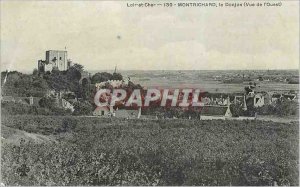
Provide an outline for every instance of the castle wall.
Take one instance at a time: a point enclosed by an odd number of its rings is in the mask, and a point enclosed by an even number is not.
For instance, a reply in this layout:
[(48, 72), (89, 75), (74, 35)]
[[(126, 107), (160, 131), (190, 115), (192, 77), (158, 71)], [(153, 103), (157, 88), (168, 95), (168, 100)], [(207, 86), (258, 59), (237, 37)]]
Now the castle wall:
[(44, 64), (44, 70), (45, 72), (50, 71), (51, 72), (53, 68), (52, 64)]

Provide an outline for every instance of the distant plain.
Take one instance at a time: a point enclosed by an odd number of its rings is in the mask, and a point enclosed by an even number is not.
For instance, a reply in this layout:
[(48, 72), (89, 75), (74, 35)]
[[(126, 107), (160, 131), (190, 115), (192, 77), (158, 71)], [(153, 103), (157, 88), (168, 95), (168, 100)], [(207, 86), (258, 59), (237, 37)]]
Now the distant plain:
[[(121, 70), (117, 72), (122, 74), (125, 81), (128, 76), (132, 82), (139, 84), (147, 88), (170, 88), (168, 89), (177, 88), (191, 88), (200, 89), (201, 91), (205, 91), (215, 93), (240, 93), (244, 92), (244, 87), (248, 85), (250, 81), (246, 81), (239, 83), (223, 83), (224, 78), (234, 78), (238, 76), (240, 78), (244, 75), (245, 78), (249, 78), (257, 84), (257, 89), (261, 91), (271, 91), (275, 92), (286, 91), (299, 91), (299, 84), (289, 84), (283, 81), (278, 81), (278, 79), (284, 79), (293, 77), (297, 79), (299, 74), (299, 70), (214, 70), (166, 70)], [(260, 81), (256, 80), (259, 76), (266, 80)], [(93, 74), (97, 72), (103, 72), (103, 70), (96, 71), (89, 71)], [(108, 72), (113, 72), (112, 70), (108, 70)]]

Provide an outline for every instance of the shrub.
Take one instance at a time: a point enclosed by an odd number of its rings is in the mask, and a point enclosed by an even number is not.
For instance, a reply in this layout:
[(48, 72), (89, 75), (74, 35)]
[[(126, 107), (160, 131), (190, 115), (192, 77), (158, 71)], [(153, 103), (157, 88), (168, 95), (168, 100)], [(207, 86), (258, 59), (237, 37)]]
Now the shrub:
[(280, 116), (297, 115), (298, 115), (298, 109), (299, 111), (298, 103), (295, 101), (290, 101), (286, 99), (284, 99), (282, 100), (280, 102), (280, 100), (276, 103), (275, 108), (275, 113)]
[(258, 108), (256, 110), (259, 114), (266, 115), (272, 115), (283, 116), (298, 115), (299, 111), (299, 106), (297, 102), (296, 101), (292, 101), (285, 99), (281, 99), (283, 100), (278, 100), (275, 105), (268, 104)]
[(80, 101), (78, 101), (74, 103), (74, 109), (75, 109), (73, 113), (73, 115), (91, 115), (93, 111), (93, 107), (89, 102), (83, 101), (84, 102)]

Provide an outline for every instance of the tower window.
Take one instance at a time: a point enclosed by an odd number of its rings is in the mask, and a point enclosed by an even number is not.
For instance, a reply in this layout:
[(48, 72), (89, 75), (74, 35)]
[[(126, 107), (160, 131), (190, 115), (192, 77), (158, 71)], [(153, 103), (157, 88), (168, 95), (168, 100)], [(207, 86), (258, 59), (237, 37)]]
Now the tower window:
[(59, 60), (62, 60), (62, 57), (59, 57)]

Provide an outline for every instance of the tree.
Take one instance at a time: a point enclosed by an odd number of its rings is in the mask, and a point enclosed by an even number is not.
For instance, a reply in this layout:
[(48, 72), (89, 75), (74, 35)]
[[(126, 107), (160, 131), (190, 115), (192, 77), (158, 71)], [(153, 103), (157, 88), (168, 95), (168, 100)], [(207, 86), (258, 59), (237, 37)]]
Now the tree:
[(84, 66), (80, 64), (75, 63), (73, 66), (74, 68), (81, 72), (85, 71), (84, 70)]
[(230, 107), (231, 113), (232, 111), (232, 116), (234, 117), (238, 117), (243, 115), (244, 113), (243, 114), (243, 109), (241, 108), (244, 108), (240, 105), (236, 104), (231, 104)]
[(77, 101), (79, 102), (75, 102), (74, 105), (74, 109), (75, 109), (73, 113), (73, 115), (89, 115), (91, 114), (93, 110), (93, 106), (88, 102), (83, 102)]
[(112, 80), (113, 76), (112, 74), (105, 72), (99, 72), (95, 74), (94, 74), (91, 79), (92, 84), (103, 82), (110, 80)]
[(112, 80), (123, 80), (123, 76), (119, 73), (113, 73), (112, 78)]
[(37, 76), (38, 74), (38, 70), (36, 68), (34, 69), (32, 74), (34, 75), (32, 76)]
[(65, 72), (58, 71), (54, 71), (50, 74), (46, 74), (45, 73), (44, 78), (47, 82), (50, 88), (51, 88), (58, 91), (63, 90), (68, 90), (69, 88), (70, 82), (66, 75), (65, 76)]
[(51, 73), (58, 74), (60, 72), (58, 68), (59, 67), (54, 66), (52, 69)]
[(251, 87), (247, 86), (245, 87), (244, 88), (244, 89), (247, 95), (248, 94), (250, 94), (248, 93), (253, 91), (253, 90), (249, 88)]
[(20, 96), (33, 96), (40, 97), (46, 94), (48, 87), (47, 82), (42, 78), (38, 76), (22, 74), (22, 73), (14, 71), (15, 72), (3, 72), (1, 73), (2, 93), (3, 95)]
[(69, 80), (73, 80), (74, 82), (74, 80), (79, 81), (81, 78), (82, 77), (81, 74), (80, 70), (79, 70), (75, 67), (71, 66), (73, 67), (70, 67), (67, 71), (67, 77)]
[(275, 106), (275, 111), (277, 115), (282, 116), (297, 115), (298, 113), (299, 107), (297, 102), (295, 101), (290, 101), (287, 99), (283, 98), (282, 100), (278, 100), (278, 101)]
[(56, 107), (55, 98), (49, 97), (44, 97), (40, 99), (39, 104), (41, 107), (46, 108), (52, 109)]
[[(73, 92), (78, 96), (76, 97), (81, 97), (81, 92), (79, 82), (82, 76), (80, 70), (78, 70), (79, 64), (77, 68), (73, 66), (71, 67), (66, 71), (58, 71), (54, 70), (51, 74), (44, 74), (43, 77), (47, 82), (50, 88), (51, 88), (58, 91), (64, 90), (68, 90)], [(82, 67), (84, 66), (79, 65)]]

